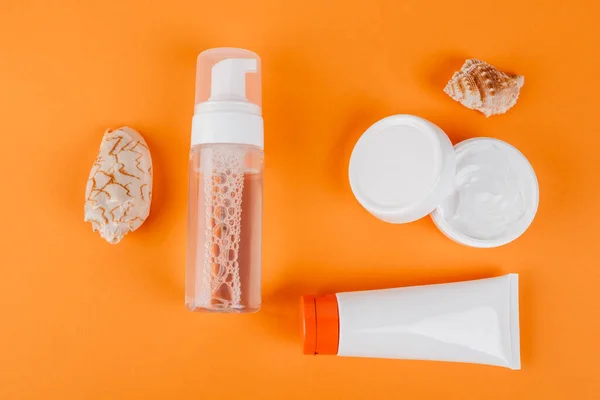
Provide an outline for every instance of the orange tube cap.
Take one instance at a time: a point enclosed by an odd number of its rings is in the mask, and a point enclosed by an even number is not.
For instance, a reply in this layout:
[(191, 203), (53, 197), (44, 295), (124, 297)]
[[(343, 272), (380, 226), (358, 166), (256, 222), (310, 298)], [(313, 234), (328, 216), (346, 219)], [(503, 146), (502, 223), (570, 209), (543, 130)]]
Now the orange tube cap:
[(303, 354), (317, 354), (336, 355), (338, 351), (339, 337), (339, 318), (337, 298), (335, 295), (329, 295), (318, 297), (307, 295), (301, 297), (301, 304), (303, 323)]

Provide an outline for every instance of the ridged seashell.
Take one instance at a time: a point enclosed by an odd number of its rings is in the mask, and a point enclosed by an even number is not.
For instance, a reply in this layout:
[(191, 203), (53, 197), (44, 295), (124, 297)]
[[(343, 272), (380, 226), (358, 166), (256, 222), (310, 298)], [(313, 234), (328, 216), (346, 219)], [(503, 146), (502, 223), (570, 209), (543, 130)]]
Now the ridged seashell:
[(129, 127), (123, 127), (116, 130), (107, 130), (101, 142), (99, 153), (92, 167), (87, 184), (84, 221), (92, 223), (93, 230), (99, 232), (102, 238), (113, 244), (118, 243), (126, 234), (139, 228), (149, 214), (152, 195), (152, 163), (150, 153), (145, 141), (139, 133)]
[(478, 110), (488, 117), (495, 114), (502, 114), (515, 105), (519, 95), (520, 90), (524, 83), (524, 77), (505, 73), (482, 61), (475, 59), (470, 59), (465, 62), (460, 71), (454, 73), (444, 90), (448, 95), (468, 108)]

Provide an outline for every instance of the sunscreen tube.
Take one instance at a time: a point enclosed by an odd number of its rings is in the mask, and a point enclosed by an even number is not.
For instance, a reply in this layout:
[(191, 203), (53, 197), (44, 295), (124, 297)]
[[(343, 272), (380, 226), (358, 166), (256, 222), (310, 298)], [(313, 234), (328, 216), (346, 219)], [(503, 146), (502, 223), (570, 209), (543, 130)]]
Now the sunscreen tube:
[(500, 366), (516, 370), (520, 369), (520, 352), (518, 286), (518, 274), (510, 274), (500, 277), (461, 282), (368, 291), (339, 293), (320, 297), (302, 296), (302, 302), (304, 354), (324, 354), (344, 356), (462, 362)]

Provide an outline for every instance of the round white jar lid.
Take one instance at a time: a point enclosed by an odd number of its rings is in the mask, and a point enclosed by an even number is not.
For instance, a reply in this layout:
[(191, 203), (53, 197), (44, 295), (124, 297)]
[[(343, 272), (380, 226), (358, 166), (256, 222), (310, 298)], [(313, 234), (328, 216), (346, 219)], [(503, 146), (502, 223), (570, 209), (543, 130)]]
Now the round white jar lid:
[(355, 145), (350, 159), (349, 172), (350, 184), (355, 197), (366, 210), (383, 221), (394, 223), (405, 223), (414, 221), (431, 213), (452, 191), (456, 168), (456, 157), (454, 149), (448, 137), (440, 128), (428, 121), (412, 115), (395, 115), (383, 119), (368, 128)]
[(524, 155), (508, 143), (493, 138), (475, 138), (458, 143), (455, 147), (457, 162), (456, 176), (452, 193), (443, 200), (432, 214), (433, 221), (444, 234), (459, 243), (473, 247), (486, 248), (502, 246), (516, 239), (526, 231), (534, 219), (539, 204), (539, 186), (534, 170)]

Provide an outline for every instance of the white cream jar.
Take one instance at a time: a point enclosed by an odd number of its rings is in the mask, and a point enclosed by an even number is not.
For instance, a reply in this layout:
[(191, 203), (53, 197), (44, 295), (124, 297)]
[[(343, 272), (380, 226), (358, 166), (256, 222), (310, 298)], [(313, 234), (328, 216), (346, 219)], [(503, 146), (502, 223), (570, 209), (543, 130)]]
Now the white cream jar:
[(446, 134), (437, 126), (421, 118), (409, 115), (395, 115), (377, 122), (364, 133), (355, 146), (350, 160), (349, 177), (353, 193), (363, 207), (378, 218), (390, 223), (404, 223), (413, 221), (431, 213), (436, 226), (448, 237), (464, 245), (483, 248), (496, 247), (506, 244), (521, 236), (530, 225), (536, 213), (539, 199), (539, 190), (536, 176), (529, 162), (516, 148), (500, 140), (488, 138), (476, 138), (460, 142), (453, 149)]
[(516, 148), (500, 140), (488, 138), (476, 138), (461, 142), (455, 146), (457, 165), (454, 189), (431, 215), (437, 227), (450, 238), (460, 243), (476, 247), (496, 247), (511, 242), (525, 232), (535, 217), (539, 199), (539, 191), (536, 176), (529, 162)]

